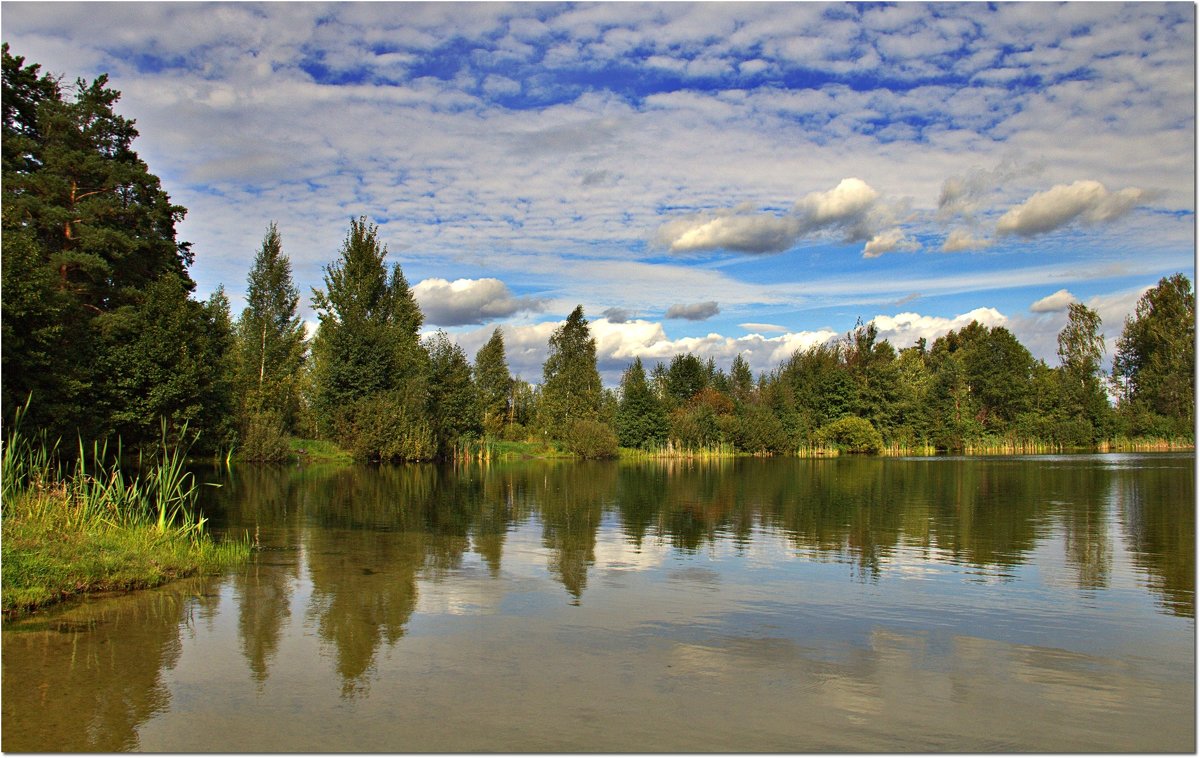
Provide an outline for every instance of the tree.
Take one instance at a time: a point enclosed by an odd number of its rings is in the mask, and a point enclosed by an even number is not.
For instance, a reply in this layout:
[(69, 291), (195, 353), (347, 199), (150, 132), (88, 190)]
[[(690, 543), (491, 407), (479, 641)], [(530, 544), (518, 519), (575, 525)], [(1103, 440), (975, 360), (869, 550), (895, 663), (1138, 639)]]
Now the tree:
[(747, 362), (739, 352), (732, 362), (730, 370), (730, 391), (736, 402), (743, 403), (748, 402), (752, 396), (754, 388), (753, 376)]
[(623, 372), (620, 388), (620, 398), (616, 419), (617, 434), (620, 445), (633, 448), (649, 448), (660, 444), (665, 440), (667, 431), (667, 419), (662, 405), (649, 386), (640, 356)]
[[(159, 423), (140, 416), (156, 407), (182, 423), (195, 408), (207, 416), (213, 412), (203, 396), (211, 387), (195, 374), (195, 385), (181, 379), (192, 374), (194, 357), (206, 354), (214, 323), (211, 312), (187, 297), (195, 287), (186, 270), (193, 260), (188, 243), (176, 240), (176, 227), (186, 210), (174, 204), (131, 146), (138, 134), (133, 122), (114, 113), (120, 94), (108, 87), (106, 75), (88, 83), (77, 79), (69, 98), (55, 79), (3, 47), (3, 305), (3, 403), (9, 408), (33, 395), (28, 420), (55, 435), (96, 437), (122, 428), (127, 434), (150, 433), (149, 438), (124, 437), (128, 445), (157, 439)], [(172, 345), (155, 346), (125, 329), (131, 322), (153, 326), (152, 315), (173, 314)], [(163, 384), (174, 387), (172, 401), (127, 394), (129, 387), (143, 383), (134, 366), (120, 364), (124, 359), (153, 370)], [(146, 350), (135, 355), (132, 340)]]
[(449, 339), (445, 332), (440, 330), (425, 341), (425, 347), (430, 357), (429, 414), (440, 457), (453, 455), (455, 445), (462, 439), (474, 437), (482, 431), (477, 390), (471, 374), (471, 368), (461, 347)]
[(543, 381), (540, 406), (541, 427), (552, 439), (563, 440), (572, 422), (583, 420), (596, 420), (599, 416), (601, 401), (601, 383), (596, 361), (596, 347), (581, 305), (575, 308), (562, 326), (555, 330), (549, 341), (549, 354), (543, 366)]
[(476, 354), (474, 370), (475, 380), (479, 395), (484, 431), (491, 436), (499, 436), (506, 423), (511, 423), (512, 397), (512, 382), (506, 360), (502, 330), (496, 326), (490, 339)]
[(675, 408), (684, 405), (709, 384), (710, 374), (705, 364), (698, 357), (690, 354), (676, 354), (671, 361), (666, 377), (666, 390), (670, 407)]
[(292, 280), (290, 261), (283, 253), (280, 235), (275, 224), (270, 223), (248, 276), (247, 304), (236, 326), (238, 367), (236, 384), (241, 401), (240, 423), (244, 428), (257, 414), (275, 417), (285, 430), (293, 429), (299, 409), (298, 381), (305, 359), (305, 335), (303, 323), (297, 314), (300, 295)]
[(398, 264), (389, 273), (384, 262), (388, 250), (378, 239), (378, 228), (363, 218), (352, 221), (338, 260), (326, 267), (325, 290), (313, 290), (313, 301), (320, 323), (313, 345), (315, 410), (321, 429), (365, 458), (423, 458), (432, 455), (433, 443), (426, 413), (427, 401), (428, 356), (419, 343), (419, 331), (423, 318)]
[(1100, 364), (1104, 351), (1104, 337), (1100, 332), (1101, 320), (1098, 314), (1081, 303), (1074, 302), (1068, 306), (1068, 323), (1058, 335), (1058, 355), (1061, 362), (1057, 375), (1059, 379), (1059, 426), (1067, 425), (1082, 430), (1072, 436), (1071, 444), (1092, 444), (1110, 432), (1109, 418), (1111, 414), (1106, 394), (1100, 380)]
[(1127, 317), (1114, 360), (1113, 377), (1123, 391), (1122, 403), (1125, 414), (1134, 418), (1134, 433), (1156, 433), (1154, 427), (1161, 429), (1157, 433), (1191, 435), (1194, 420), (1195, 366), (1195, 298), (1190, 280), (1180, 272), (1162, 280), (1139, 299), (1133, 317)]

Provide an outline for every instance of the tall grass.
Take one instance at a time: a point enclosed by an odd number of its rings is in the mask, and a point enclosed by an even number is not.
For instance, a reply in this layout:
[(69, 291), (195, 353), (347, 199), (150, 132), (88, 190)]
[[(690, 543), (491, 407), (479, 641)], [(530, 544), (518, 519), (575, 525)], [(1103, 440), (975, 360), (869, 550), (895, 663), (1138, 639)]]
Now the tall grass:
[(106, 443), (80, 444), (69, 459), (45, 435), (31, 436), (22, 432), (19, 412), (4, 440), (0, 463), (0, 493), (3, 497), (3, 607), (6, 615), (30, 610), (82, 592), (97, 590), (123, 590), (154, 586), (174, 578), (217, 569), (245, 560), (251, 552), (248, 540), (215, 543), (205, 531), (206, 520), (197, 509), (198, 486), (193, 474), (185, 469), (188, 446), (171, 442), (164, 423), (160, 447), (147, 461), (139, 456), (136, 474), (123, 469), (120, 443), (111, 451)]

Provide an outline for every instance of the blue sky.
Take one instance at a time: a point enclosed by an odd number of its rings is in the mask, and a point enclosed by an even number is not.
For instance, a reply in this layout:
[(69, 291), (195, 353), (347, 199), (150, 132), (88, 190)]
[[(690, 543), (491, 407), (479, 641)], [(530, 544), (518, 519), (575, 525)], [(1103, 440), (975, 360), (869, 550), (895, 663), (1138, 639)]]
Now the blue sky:
[(1142, 291), (1176, 270), (1195, 278), (1195, 6), (1189, 3), (833, 4), (806, 3), (602, 4), (2, 3), (0, 23), (13, 52), (69, 78), (107, 73), (124, 96), (118, 110), (139, 123), (138, 152), (189, 213), (179, 232), (193, 243), (199, 296), (223, 283), (239, 311), (249, 267), (269, 221), (277, 222), (311, 321), (308, 295), (337, 254), (351, 217), (369, 216), (419, 296), (431, 331), (442, 326), (473, 355), (497, 325), (504, 328), (513, 372), (537, 382), (549, 334), (577, 303), (586, 308), (608, 384), (636, 354), (651, 363), (687, 350), (726, 365), (741, 352), (756, 370), (771, 369), (792, 352), (873, 320), (898, 348), (976, 320), (1008, 327), (1038, 356), (1055, 366), (1055, 339), (1072, 299), (1097, 309), (1112, 342)]

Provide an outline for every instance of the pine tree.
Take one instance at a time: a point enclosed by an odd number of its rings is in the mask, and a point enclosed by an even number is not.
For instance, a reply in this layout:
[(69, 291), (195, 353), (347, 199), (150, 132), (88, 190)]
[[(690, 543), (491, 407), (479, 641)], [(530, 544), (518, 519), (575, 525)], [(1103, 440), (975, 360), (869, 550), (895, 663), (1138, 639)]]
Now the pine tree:
[(477, 390), (471, 374), (471, 369), (465, 354), (460, 346), (449, 340), (445, 332), (439, 330), (434, 336), (426, 340), (425, 347), (430, 357), (429, 413), (440, 456), (444, 458), (453, 454), (455, 445), (461, 440), (475, 437), (482, 431)]
[[(54, 435), (96, 437), (121, 429), (127, 434), (150, 433), (149, 439), (126, 436), (124, 442), (133, 445), (158, 438), (158, 420), (139, 416), (159, 411), (179, 422), (190, 420), (192, 430), (216, 424), (216, 408), (206, 407), (209, 387), (190, 361), (207, 352), (215, 321), (203, 305), (188, 298), (195, 285), (186, 271), (193, 258), (188, 243), (176, 240), (176, 227), (186, 210), (174, 204), (131, 146), (138, 134), (133, 123), (113, 111), (120, 96), (102, 75), (90, 84), (78, 79), (67, 97), (56, 78), (41, 73), (39, 65), (28, 65), (3, 45), (3, 305), (3, 402), (9, 408), (33, 395), (28, 421)], [(157, 346), (126, 330), (130, 323), (153, 324), (153, 316), (171, 313), (173, 344)], [(175, 388), (154, 401), (143, 395), (129, 395), (130, 388), (148, 383)], [(138, 367), (154, 367), (155, 377), (138, 377)], [(135, 342), (146, 354), (130, 353)]]
[(601, 384), (596, 359), (596, 347), (580, 304), (573, 310), (564, 324), (553, 333), (549, 341), (549, 355), (543, 366), (543, 381), (540, 405), (540, 423), (545, 433), (552, 439), (564, 440), (573, 422), (598, 419), (601, 402)]
[(474, 371), (476, 384), (479, 394), (483, 424), (486, 433), (492, 436), (499, 436), (504, 427), (509, 421), (511, 414), (512, 381), (506, 360), (502, 330), (497, 326), (488, 342), (476, 353)]
[(338, 260), (326, 267), (325, 290), (313, 290), (313, 301), (320, 323), (313, 345), (315, 410), (320, 428), (365, 458), (426, 458), (432, 456), (433, 444), (427, 412), (428, 355), (419, 343), (419, 331), (423, 318), (398, 264), (389, 273), (384, 262), (388, 250), (378, 239), (378, 228), (363, 218), (352, 221)]
[(306, 349), (304, 327), (298, 315), (299, 293), (292, 280), (290, 261), (282, 251), (281, 237), (275, 224), (270, 223), (248, 276), (247, 304), (237, 324), (238, 392), (241, 399), (241, 424), (246, 425), (255, 415), (264, 414), (276, 417), (286, 431), (294, 426), (299, 406), (297, 383), (303, 367)]
[(648, 384), (644, 368), (640, 358), (635, 358), (634, 362), (627, 368), (622, 377), (620, 388), (620, 398), (616, 415), (616, 428), (619, 442), (623, 447), (648, 448), (664, 443), (667, 433), (667, 417), (662, 405)]

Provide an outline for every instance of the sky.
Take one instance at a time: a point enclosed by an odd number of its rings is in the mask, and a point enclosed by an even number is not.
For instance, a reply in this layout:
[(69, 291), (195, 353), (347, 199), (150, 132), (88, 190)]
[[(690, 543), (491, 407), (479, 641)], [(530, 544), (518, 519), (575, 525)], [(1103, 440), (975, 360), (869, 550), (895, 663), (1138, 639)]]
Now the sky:
[(539, 383), (549, 336), (577, 304), (585, 309), (607, 385), (638, 355), (649, 365), (687, 351), (726, 367), (740, 352), (756, 372), (772, 370), (795, 350), (843, 336), (862, 320), (900, 349), (975, 321), (1008, 329), (1052, 367), (1069, 302), (1082, 302), (1100, 313), (1111, 356), (1125, 319), (1145, 290), (1176, 271), (1195, 279), (1195, 4), (1187, 3), (826, 4), (822, 3), (86, 3), (2, 2), (0, 32), (13, 52), (70, 81), (106, 73), (123, 96), (116, 110), (138, 123), (135, 147), (175, 202), (189, 209), (178, 235), (193, 244), (198, 298), (224, 285), (237, 316), (243, 306), (247, 274), (269, 223), (276, 222), (302, 296), (301, 317), (316, 324), (310, 295), (338, 254), (352, 218), (370, 219), (422, 305), (428, 333), (441, 327), (472, 356), (499, 325), (514, 375)]

